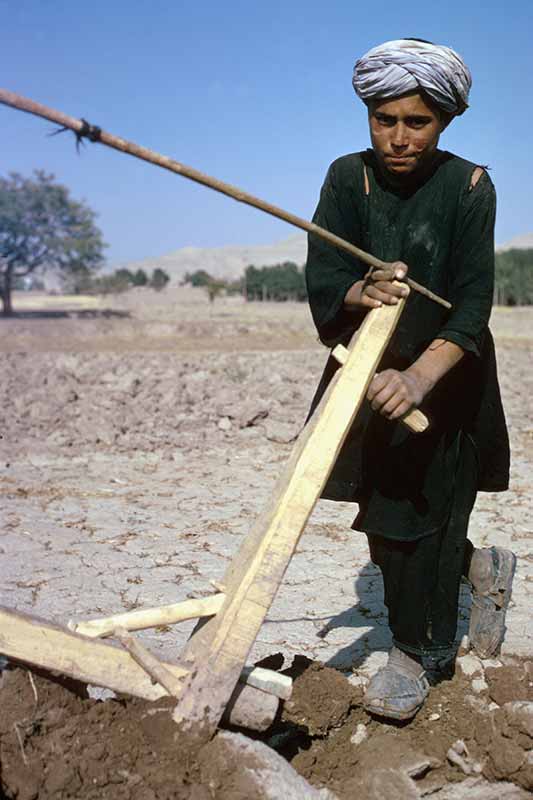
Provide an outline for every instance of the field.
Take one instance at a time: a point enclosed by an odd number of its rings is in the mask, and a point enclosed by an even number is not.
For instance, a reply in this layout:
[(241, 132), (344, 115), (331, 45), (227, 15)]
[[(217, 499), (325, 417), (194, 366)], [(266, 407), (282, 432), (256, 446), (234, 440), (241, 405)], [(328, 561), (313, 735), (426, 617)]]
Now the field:
[[(159, 293), (141, 289), (108, 299), (15, 295), (16, 317), (0, 320), (2, 438), (0, 442), (0, 553), (2, 560), (1, 604), (61, 622), (167, 603), (211, 593), (210, 581), (220, 579), (239, 543), (265, 503), (304, 420), (327, 354), (318, 342), (305, 304), (244, 303), (241, 299), (219, 299), (211, 306), (201, 289), (174, 289)], [(252, 654), (253, 661), (280, 652), (288, 665), (296, 654), (351, 674), (352, 683), (362, 683), (383, 663), (390, 644), (379, 573), (368, 559), (365, 537), (349, 529), (357, 510), (351, 505), (321, 501), (315, 510)], [(476, 545), (497, 544), (513, 548), (520, 560), (503, 652), (517, 669), (533, 652), (533, 627), (528, 601), (533, 575), (533, 486), (532, 469), (533, 453), (533, 309), (497, 309), (493, 314), (501, 383), (511, 436), (513, 458), (511, 490), (505, 494), (480, 494), (472, 517), (471, 537)], [(187, 622), (170, 630), (146, 631), (142, 640), (156, 654), (174, 661), (192, 628)], [(300, 771), (314, 782), (326, 782), (323, 774), (301, 765)], [(461, 633), (466, 631), (469, 597), (463, 590)], [(486, 776), (515, 779), (506, 770)], [(343, 797), (341, 783), (330, 780), (330, 786)], [(487, 682), (479, 695), (490, 702)]]

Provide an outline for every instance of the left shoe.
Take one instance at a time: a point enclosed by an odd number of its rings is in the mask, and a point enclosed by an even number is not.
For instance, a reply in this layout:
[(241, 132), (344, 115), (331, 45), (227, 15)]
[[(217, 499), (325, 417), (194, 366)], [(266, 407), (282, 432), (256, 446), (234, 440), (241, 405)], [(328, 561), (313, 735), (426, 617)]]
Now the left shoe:
[(498, 653), (504, 640), (506, 612), (510, 602), (516, 565), (516, 557), (512, 551), (498, 547), (475, 549), (472, 559), (468, 577), (472, 585), (472, 604), (469, 629), (469, 645), (480, 658), (490, 658)]
[(387, 665), (379, 670), (371, 680), (363, 698), (362, 705), (367, 712), (380, 717), (397, 720), (408, 720), (415, 716), (424, 703), (430, 688), (425, 669), (415, 660), (394, 646), (390, 654)]

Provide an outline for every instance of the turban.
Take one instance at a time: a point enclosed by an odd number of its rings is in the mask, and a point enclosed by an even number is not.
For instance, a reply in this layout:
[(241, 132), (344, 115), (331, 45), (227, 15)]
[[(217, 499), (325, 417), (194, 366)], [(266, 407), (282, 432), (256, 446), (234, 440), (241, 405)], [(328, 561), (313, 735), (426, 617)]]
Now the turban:
[(461, 115), (468, 106), (468, 97), (471, 84), (471, 73), (460, 56), (450, 48), (415, 39), (401, 39), (387, 42), (370, 50), (356, 62), (352, 82), (357, 95), (365, 102), (374, 99), (392, 98), (416, 90), (425, 92), (434, 103), (442, 110), (453, 115)]

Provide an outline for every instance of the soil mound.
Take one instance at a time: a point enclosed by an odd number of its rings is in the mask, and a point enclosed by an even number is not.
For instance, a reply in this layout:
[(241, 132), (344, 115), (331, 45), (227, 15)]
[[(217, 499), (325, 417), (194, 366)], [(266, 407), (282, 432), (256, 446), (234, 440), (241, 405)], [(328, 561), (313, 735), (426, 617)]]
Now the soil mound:
[[(296, 658), (292, 668), (286, 671), (295, 677), (293, 696), (285, 708), (281, 725), (269, 741), (312, 784), (329, 787), (340, 800), (351, 800), (355, 797), (403, 798), (424, 796), (441, 797), (450, 785), (470, 780), (464, 798), (475, 784), (487, 781), (511, 782), (525, 790), (533, 790), (533, 701), (531, 663), (510, 659), (514, 663), (484, 668), (483, 662), (471, 656), (460, 658), (455, 676), (434, 686), (424, 707), (411, 723), (388, 723), (368, 717), (360, 705), (362, 689), (337, 671), (302, 657)], [(486, 797), (497, 797), (504, 784), (498, 783), (494, 796), (487, 790)], [(496, 693), (503, 701), (502, 707), (493, 701)], [(522, 797), (518, 788), (512, 797)]]
[(270, 748), (241, 734), (222, 731), (206, 743), (201, 731), (184, 733), (174, 724), (170, 713), (175, 703), (168, 699), (152, 703), (129, 698), (119, 698), (102, 701), (89, 698), (86, 685), (14, 667), (3, 672), (0, 690), (0, 702), (3, 712), (0, 722), (0, 797), (4, 800), (68, 800), (187, 800), (276, 800), (280, 797), (290, 800), (335, 800), (327, 789), (315, 789)]
[[(446, 797), (450, 786), (468, 780), (469, 787), (496, 781), (515, 783), (517, 798), (533, 788), (533, 703), (523, 698), (507, 701), (501, 706), (490, 700), (496, 690), (526, 681), (530, 692), (531, 664), (521, 662), (487, 669), (489, 681), (462, 673), (434, 687), (424, 708), (411, 723), (389, 724), (369, 717), (360, 706), (361, 689), (340, 672), (299, 656), (287, 672), (294, 676), (294, 691), (279, 720), (265, 737), (247, 738), (224, 732), (206, 744), (182, 733), (171, 720), (169, 700), (152, 703), (123, 697), (103, 702), (90, 698), (84, 685), (19, 668), (8, 669), (2, 674), (0, 733), (2, 798), (22, 800), (105, 799), (124, 800), (241, 800), (276, 797), (283, 779), (284, 796), (334, 797), (344, 800), (357, 796), (390, 798), (423, 796)], [(283, 772), (282, 760), (264, 766), (275, 749), (301, 776)], [(472, 684), (481, 680), (484, 685), (476, 695)], [(274, 789), (270, 776), (279, 772)]]

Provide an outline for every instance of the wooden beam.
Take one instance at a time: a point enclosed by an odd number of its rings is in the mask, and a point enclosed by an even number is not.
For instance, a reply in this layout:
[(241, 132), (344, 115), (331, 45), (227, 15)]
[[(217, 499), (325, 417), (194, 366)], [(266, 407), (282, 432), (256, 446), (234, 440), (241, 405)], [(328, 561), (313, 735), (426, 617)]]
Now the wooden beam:
[(166, 691), (170, 695), (176, 698), (180, 696), (182, 686), (179, 678), (175, 677), (173, 673), (143, 645), (128, 631), (124, 628), (117, 628), (114, 633), (114, 637), (119, 640), (123, 646), (128, 652), (134, 661), (142, 667), (154, 683), (160, 684)]
[(350, 344), (348, 360), (336, 373), (312, 418), (303, 431), (275, 488), (272, 499), (246, 539), (222, 580), (227, 593), (222, 609), (193, 636), (186, 647), (182, 661), (191, 671), (185, 682), (185, 687), (173, 717), (186, 727), (192, 723), (202, 722), (210, 731), (214, 732), (256, 637), (273, 600), (310, 514), (320, 495), (352, 423), (365, 397), (368, 387), (395, 329), (405, 305), (403, 298), (397, 305), (380, 307), (369, 312), (358, 334)]
[(111, 636), (117, 627), (122, 627), (130, 631), (139, 630), (166, 625), (174, 624), (178, 622), (215, 615), (222, 606), (225, 596), (219, 593), (205, 598), (193, 599), (160, 607), (143, 609), (102, 618), (76, 622), (72, 619), (68, 623), (68, 628), (77, 633), (90, 637), (100, 637)]
[(400, 421), (410, 429), (414, 433), (422, 433), (427, 430), (430, 424), (426, 415), (418, 409), (413, 409), (402, 417)]
[[(169, 694), (159, 683), (153, 683), (146, 671), (135, 662), (127, 651), (108, 643), (92, 640), (46, 621), (2, 607), (0, 607), (0, 652), (8, 658), (51, 671), (55, 671), (86, 683), (110, 689), (120, 694), (126, 694), (154, 701)], [(229, 723), (264, 731), (274, 719), (279, 705), (279, 697), (251, 686), (240, 684), (236, 688), (228, 705), (226, 718)], [(179, 665), (162, 662), (163, 666), (178, 680), (182, 680), (188, 673)]]
[(293, 681), (289, 676), (276, 672), (276, 671), (254, 666), (245, 666), (242, 671), (238, 680), (243, 684), (256, 688), (285, 700), (289, 700), (292, 694)]

